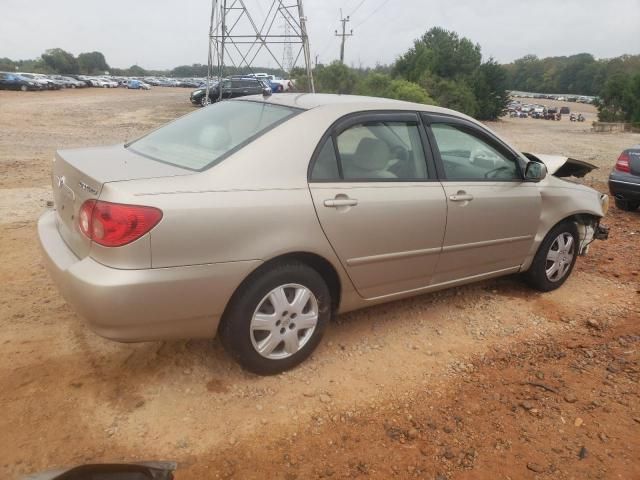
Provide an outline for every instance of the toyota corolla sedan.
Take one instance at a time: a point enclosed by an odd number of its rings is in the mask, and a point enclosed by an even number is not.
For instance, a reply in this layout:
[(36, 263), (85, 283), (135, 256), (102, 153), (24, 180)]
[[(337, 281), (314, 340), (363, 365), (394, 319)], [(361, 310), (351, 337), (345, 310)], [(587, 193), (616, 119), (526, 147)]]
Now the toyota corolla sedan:
[(564, 157), (522, 154), (477, 121), (451, 110), (392, 100), (339, 95), (285, 94), (274, 96), (252, 96), (213, 104), (166, 125), (129, 144), (57, 151), (53, 166), (54, 209), (40, 217), (38, 231), (48, 269), (65, 298), (99, 335), (122, 342), (219, 336), (227, 349), (246, 369), (261, 374), (279, 373), (303, 361), (317, 346), (332, 316), (343, 312), (494, 277), (521, 272), (531, 286), (544, 292), (559, 288), (570, 275), (578, 255), (585, 254), (592, 240), (608, 236), (600, 222), (608, 207), (608, 196), (557, 176), (584, 176), (594, 166)]

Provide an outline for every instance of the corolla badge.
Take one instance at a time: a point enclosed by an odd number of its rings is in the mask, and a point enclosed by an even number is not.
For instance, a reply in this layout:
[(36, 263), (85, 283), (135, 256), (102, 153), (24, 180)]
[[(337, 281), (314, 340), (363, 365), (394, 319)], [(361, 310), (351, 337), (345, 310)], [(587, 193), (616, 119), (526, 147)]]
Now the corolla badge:
[(86, 183), (81, 181), (79, 181), (78, 186), (83, 190), (91, 193), (95, 195), (97, 195), (98, 191)]

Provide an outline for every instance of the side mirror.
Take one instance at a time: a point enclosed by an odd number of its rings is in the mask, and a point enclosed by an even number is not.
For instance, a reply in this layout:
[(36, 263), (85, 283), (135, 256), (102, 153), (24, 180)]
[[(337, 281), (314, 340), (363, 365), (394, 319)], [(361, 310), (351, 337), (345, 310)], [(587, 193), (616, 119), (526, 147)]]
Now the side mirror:
[(544, 179), (547, 175), (547, 168), (544, 163), (533, 161), (527, 163), (525, 170), (525, 180), (534, 182), (538, 182)]

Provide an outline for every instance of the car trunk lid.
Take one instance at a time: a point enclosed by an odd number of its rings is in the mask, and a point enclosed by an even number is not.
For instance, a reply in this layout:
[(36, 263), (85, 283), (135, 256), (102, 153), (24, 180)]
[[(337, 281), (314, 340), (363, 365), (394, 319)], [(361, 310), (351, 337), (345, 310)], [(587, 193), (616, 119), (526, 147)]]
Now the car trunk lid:
[(542, 154), (522, 153), (530, 160), (539, 161), (545, 164), (549, 174), (559, 177), (568, 177), (572, 176), (580, 178), (585, 176), (585, 175), (598, 167), (587, 162), (571, 158), (565, 156)]
[(86, 200), (99, 198), (104, 183), (191, 174), (194, 172), (146, 158), (129, 151), (122, 145), (56, 151), (52, 179), (52, 186), (57, 224), (60, 234), (69, 247), (79, 258), (83, 258), (89, 254), (91, 241), (80, 231), (77, 218), (82, 205)]
[(636, 145), (628, 149), (627, 152), (629, 156), (630, 173), (637, 176), (640, 176), (640, 145)]

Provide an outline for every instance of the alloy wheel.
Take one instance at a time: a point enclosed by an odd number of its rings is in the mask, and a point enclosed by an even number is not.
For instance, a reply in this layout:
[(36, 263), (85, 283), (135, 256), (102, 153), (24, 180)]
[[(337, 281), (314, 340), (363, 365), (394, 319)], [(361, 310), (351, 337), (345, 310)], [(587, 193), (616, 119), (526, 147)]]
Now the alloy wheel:
[(575, 244), (573, 234), (564, 232), (556, 237), (547, 254), (545, 269), (547, 279), (552, 282), (557, 282), (564, 278), (571, 267), (575, 251)]
[(260, 302), (253, 315), (250, 325), (250, 335), (252, 344), (257, 353), (266, 358), (273, 360), (279, 360), (292, 356), (303, 348), (312, 337), (318, 323), (319, 310), (317, 299), (311, 290), (301, 284), (285, 284), (277, 287), (270, 291)]

